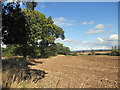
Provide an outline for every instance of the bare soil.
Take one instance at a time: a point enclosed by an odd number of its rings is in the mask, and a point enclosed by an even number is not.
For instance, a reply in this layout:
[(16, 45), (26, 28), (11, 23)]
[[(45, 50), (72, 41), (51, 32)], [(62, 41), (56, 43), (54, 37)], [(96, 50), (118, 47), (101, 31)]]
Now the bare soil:
[(46, 74), (44, 78), (39, 81), (38, 86), (38, 87), (47, 88), (118, 88), (118, 56), (68, 56), (60, 55), (58, 56), (45, 59), (36, 59), (36, 62), (41, 60), (42, 64), (32, 62), (36, 65), (30, 65), (28, 66), (32, 69), (42, 70), (48, 73), (49, 74)]

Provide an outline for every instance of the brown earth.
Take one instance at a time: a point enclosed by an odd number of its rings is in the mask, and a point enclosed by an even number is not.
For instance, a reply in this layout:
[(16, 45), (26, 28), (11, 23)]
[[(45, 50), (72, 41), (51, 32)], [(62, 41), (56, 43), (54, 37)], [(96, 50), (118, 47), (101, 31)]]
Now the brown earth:
[(37, 84), (38, 87), (47, 88), (117, 88), (118, 86), (118, 56), (66, 56), (61, 55), (54, 57), (46, 59), (38, 59), (35, 61), (39, 61), (43, 62), (42, 64), (38, 63), (33, 63), (35, 64), (34, 66), (30, 65), (28, 66), (32, 69), (43, 70), (49, 74), (46, 74), (44, 78), (40, 80)]

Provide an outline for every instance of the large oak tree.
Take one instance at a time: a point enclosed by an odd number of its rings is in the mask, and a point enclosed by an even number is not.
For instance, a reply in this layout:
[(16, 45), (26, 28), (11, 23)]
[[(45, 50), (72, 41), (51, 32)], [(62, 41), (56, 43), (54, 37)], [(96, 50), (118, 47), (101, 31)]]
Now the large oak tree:
[[(15, 45), (17, 47), (17, 51), (21, 51), (17, 53), (26, 57), (28, 55), (29, 55), (34, 52), (36, 48), (40, 48), (41, 52), (41, 55), (45, 56), (44, 55), (45, 49), (50, 47), (50, 46), (55, 44), (54, 42), (56, 38), (60, 38), (64, 39), (64, 31), (59, 27), (55, 25), (51, 17), (46, 18), (44, 14), (43, 14), (38, 11), (34, 10), (35, 6), (36, 8), (37, 3), (33, 2), (28, 2), (23, 4), (26, 6), (26, 9), (22, 10), (19, 3), (15, 3), (13, 2), (11, 3), (6, 4), (8, 5), (3, 4), (3, 8), (2, 15), (3, 15), (2, 22), (2, 32), (3, 40), (4, 44), (9, 45)], [(40, 43), (38, 42), (39, 40), (40, 42)]]

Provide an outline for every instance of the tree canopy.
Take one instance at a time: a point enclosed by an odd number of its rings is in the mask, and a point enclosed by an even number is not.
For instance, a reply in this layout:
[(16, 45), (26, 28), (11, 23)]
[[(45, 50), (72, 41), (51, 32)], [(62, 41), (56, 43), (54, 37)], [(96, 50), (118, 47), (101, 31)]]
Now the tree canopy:
[[(17, 2), (18, 3), (11, 2), (13, 3), (8, 3), (6, 6), (3, 2), (2, 13), (3, 16), (2, 21), (2, 32), (3, 40), (4, 44), (9, 45), (14, 45), (16, 48), (15, 52), (18, 54), (22, 55), (25, 57), (28, 55), (32, 54), (30, 53), (35, 53), (36, 49), (40, 49), (40, 52), (42, 56), (44, 56), (48, 55), (47, 51), (53, 50), (55, 56), (55, 53), (53, 47), (54, 46), (56, 45), (54, 41), (58, 38), (64, 39), (65, 38), (63, 29), (55, 25), (53, 21), (51, 16), (48, 17), (48, 18), (43, 14), (40, 12), (35, 10), (34, 8), (36, 7), (37, 3), (35, 2), (24, 2), (24, 4), (26, 7), (27, 8), (23, 10), (20, 8), (20, 4)], [(41, 42), (38, 42), (39, 41)]]

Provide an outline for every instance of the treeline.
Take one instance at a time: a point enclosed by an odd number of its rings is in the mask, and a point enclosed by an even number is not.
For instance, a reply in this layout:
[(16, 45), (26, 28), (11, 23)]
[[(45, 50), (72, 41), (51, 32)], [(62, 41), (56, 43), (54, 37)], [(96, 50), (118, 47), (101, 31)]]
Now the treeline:
[[(111, 53), (96, 53), (96, 51), (94, 50), (89, 51), (92, 52), (87, 55), (105, 55), (116, 56), (120, 56), (120, 46), (117, 47), (116, 45), (114, 48), (113, 46), (111, 51), (110, 49)], [(107, 49), (107, 51), (108, 51), (108, 50)]]
[(112, 46), (112, 50), (111, 55), (114, 56), (120, 56), (120, 46), (117, 47), (117, 46), (113, 47)]
[[(82, 53), (87, 52), (91, 52), (91, 50), (83, 50), (79, 51), (72, 51), (74, 54), (74, 52), (79, 53), (84, 52)], [(111, 49), (106, 50), (108, 49), (105, 50), (103, 49), (100, 50), (93, 50), (96, 52), (109, 51), (111, 51)]]
[[(57, 43), (56, 44), (49, 46), (46, 48), (44, 48), (44, 52), (41, 52), (41, 48), (35, 48), (35, 49), (31, 54), (30, 52), (29, 57), (34, 57), (32, 58), (39, 57), (46, 58), (51, 56), (55, 56), (59, 54), (66, 55), (70, 55), (71, 52), (69, 48), (64, 46), (62, 45), (64, 44)], [(14, 45), (10, 45), (5, 48), (2, 47), (2, 56), (5, 57), (10, 58), (14, 56), (22, 56), (22, 50)]]
[(42, 57), (46, 57), (53, 56), (58, 54), (62, 54), (66, 55), (70, 53), (70, 49), (68, 47), (64, 47), (63, 45), (59, 43), (55, 43), (55, 41), (57, 38), (61, 38), (63, 41), (65, 38), (63, 29), (55, 25), (53, 21), (51, 16), (50, 15), (47, 19), (45, 16), (45, 15), (40, 12), (35, 10), (35, 8), (37, 5), (37, 3), (35, 2), (23, 2), (23, 4), (25, 7), (25, 9), (23, 11), (20, 7), (20, 3), (18, 2), (12, 2), (6, 4), (2, 3), (2, 40), (5, 45), (7, 45), (6, 49), (3, 49), (3, 52), (9, 52), (13, 55), (17, 55), (24, 56), (25, 59), (27, 56), (31, 56), (34, 57), (38, 55)]

